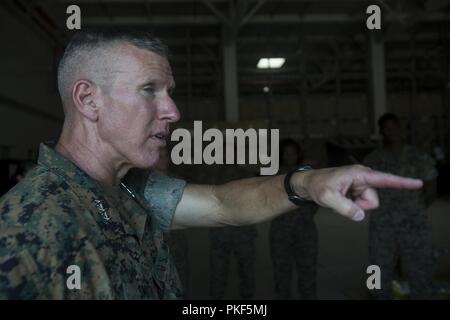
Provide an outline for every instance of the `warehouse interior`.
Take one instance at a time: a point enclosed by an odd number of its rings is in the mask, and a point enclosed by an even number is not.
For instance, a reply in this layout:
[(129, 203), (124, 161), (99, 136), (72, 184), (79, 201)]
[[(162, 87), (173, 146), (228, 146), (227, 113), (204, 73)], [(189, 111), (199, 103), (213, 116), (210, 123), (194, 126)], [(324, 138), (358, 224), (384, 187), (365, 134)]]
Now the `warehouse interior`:
[[(400, 119), (407, 143), (416, 146), (435, 160), (437, 173), (437, 197), (427, 210), (432, 225), (434, 246), (437, 252), (434, 264), (434, 279), (437, 286), (450, 290), (450, 23), (450, 2), (446, 0), (173, 0), (5, 0), (0, 3), (0, 34), (2, 41), (0, 56), (0, 133), (1, 195), (10, 188), (12, 175), (21, 164), (36, 161), (39, 143), (58, 139), (64, 117), (57, 88), (56, 73), (58, 62), (74, 30), (67, 29), (67, 7), (74, 4), (81, 9), (81, 28), (109, 26), (149, 30), (169, 47), (171, 64), (176, 84), (174, 99), (181, 113), (181, 120), (172, 127), (192, 129), (194, 120), (202, 120), (204, 128), (279, 128), (280, 138), (292, 138), (301, 145), (306, 157), (305, 162), (316, 168), (360, 163), (364, 157), (380, 143), (377, 119), (386, 112), (395, 113)], [(368, 219), (355, 223), (321, 207), (315, 217), (319, 236), (317, 287), (317, 299), (367, 299), (371, 296), (366, 287), (368, 259)], [(187, 299), (210, 299), (210, 229), (183, 230), (186, 242), (188, 272)], [(268, 239), (270, 221), (257, 225), (254, 299), (275, 299)], [(224, 171), (200, 165), (171, 166), (172, 173), (194, 183), (225, 182)], [(227, 281), (225, 299), (240, 299), (237, 261), (232, 260)], [(381, 29), (369, 30), (366, 25), (369, 5), (377, 5), (381, 11)], [(272, 57), (285, 58), (281, 68), (257, 68), (259, 59)], [(255, 175), (255, 167), (241, 168), (247, 176)]]

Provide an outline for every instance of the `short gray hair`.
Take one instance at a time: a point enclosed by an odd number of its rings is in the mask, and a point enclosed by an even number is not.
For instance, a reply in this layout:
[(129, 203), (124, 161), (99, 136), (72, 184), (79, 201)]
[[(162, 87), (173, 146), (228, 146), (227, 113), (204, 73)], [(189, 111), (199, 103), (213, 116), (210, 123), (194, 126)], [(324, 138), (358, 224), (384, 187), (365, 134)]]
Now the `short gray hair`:
[[(93, 29), (77, 32), (70, 40), (59, 63), (57, 72), (58, 88), (63, 104), (70, 99), (71, 89), (77, 70), (85, 64), (91, 63), (94, 64), (94, 60), (101, 60), (112, 47), (122, 43), (126, 43), (155, 53), (169, 60), (170, 55), (168, 48), (160, 39), (155, 37), (149, 31), (109, 29)], [(105, 70), (111, 66), (104, 65), (107, 61), (102, 61), (102, 66), (98, 66)]]

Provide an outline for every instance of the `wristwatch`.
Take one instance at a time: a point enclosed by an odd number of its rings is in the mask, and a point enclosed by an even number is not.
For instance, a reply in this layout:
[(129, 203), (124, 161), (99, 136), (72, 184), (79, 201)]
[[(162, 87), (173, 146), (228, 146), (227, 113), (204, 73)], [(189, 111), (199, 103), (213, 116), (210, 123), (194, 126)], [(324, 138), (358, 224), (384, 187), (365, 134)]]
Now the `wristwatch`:
[(303, 198), (296, 193), (295, 192), (291, 184), (291, 178), (294, 173), (304, 171), (310, 170), (313, 168), (310, 166), (305, 165), (307, 166), (300, 166), (293, 170), (288, 173), (285, 177), (284, 182), (284, 186), (287, 194), (290, 201), (297, 205), (301, 205), (301, 204), (306, 202), (310, 202), (310, 200)]

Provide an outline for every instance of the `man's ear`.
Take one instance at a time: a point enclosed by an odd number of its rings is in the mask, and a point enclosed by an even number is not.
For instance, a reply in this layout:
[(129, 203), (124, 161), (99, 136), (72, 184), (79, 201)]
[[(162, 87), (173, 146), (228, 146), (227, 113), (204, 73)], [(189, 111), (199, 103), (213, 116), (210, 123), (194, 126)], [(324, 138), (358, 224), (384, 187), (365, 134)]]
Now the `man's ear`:
[(96, 103), (95, 95), (98, 94), (98, 89), (97, 85), (92, 82), (88, 80), (79, 80), (75, 82), (72, 92), (72, 97), (74, 105), (79, 112), (88, 119), (92, 121), (98, 121), (98, 107)]

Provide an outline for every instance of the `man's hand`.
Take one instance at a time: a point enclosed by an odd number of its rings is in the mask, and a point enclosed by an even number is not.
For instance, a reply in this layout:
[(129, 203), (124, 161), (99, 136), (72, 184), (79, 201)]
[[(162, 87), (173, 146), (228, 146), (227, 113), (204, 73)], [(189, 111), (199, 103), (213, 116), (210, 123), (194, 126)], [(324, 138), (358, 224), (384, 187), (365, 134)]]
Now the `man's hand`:
[(342, 167), (322, 169), (296, 173), (292, 178), (292, 183), (295, 190), (298, 194), (314, 201), (319, 205), (333, 209), (342, 215), (357, 221), (364, 220), (364, 210), (376, 209), (380, 203), (375, 188), (416, 189), (422, 188), (423, 183), (421, 180), (401, 177), (376, 171), (360, 165)]

